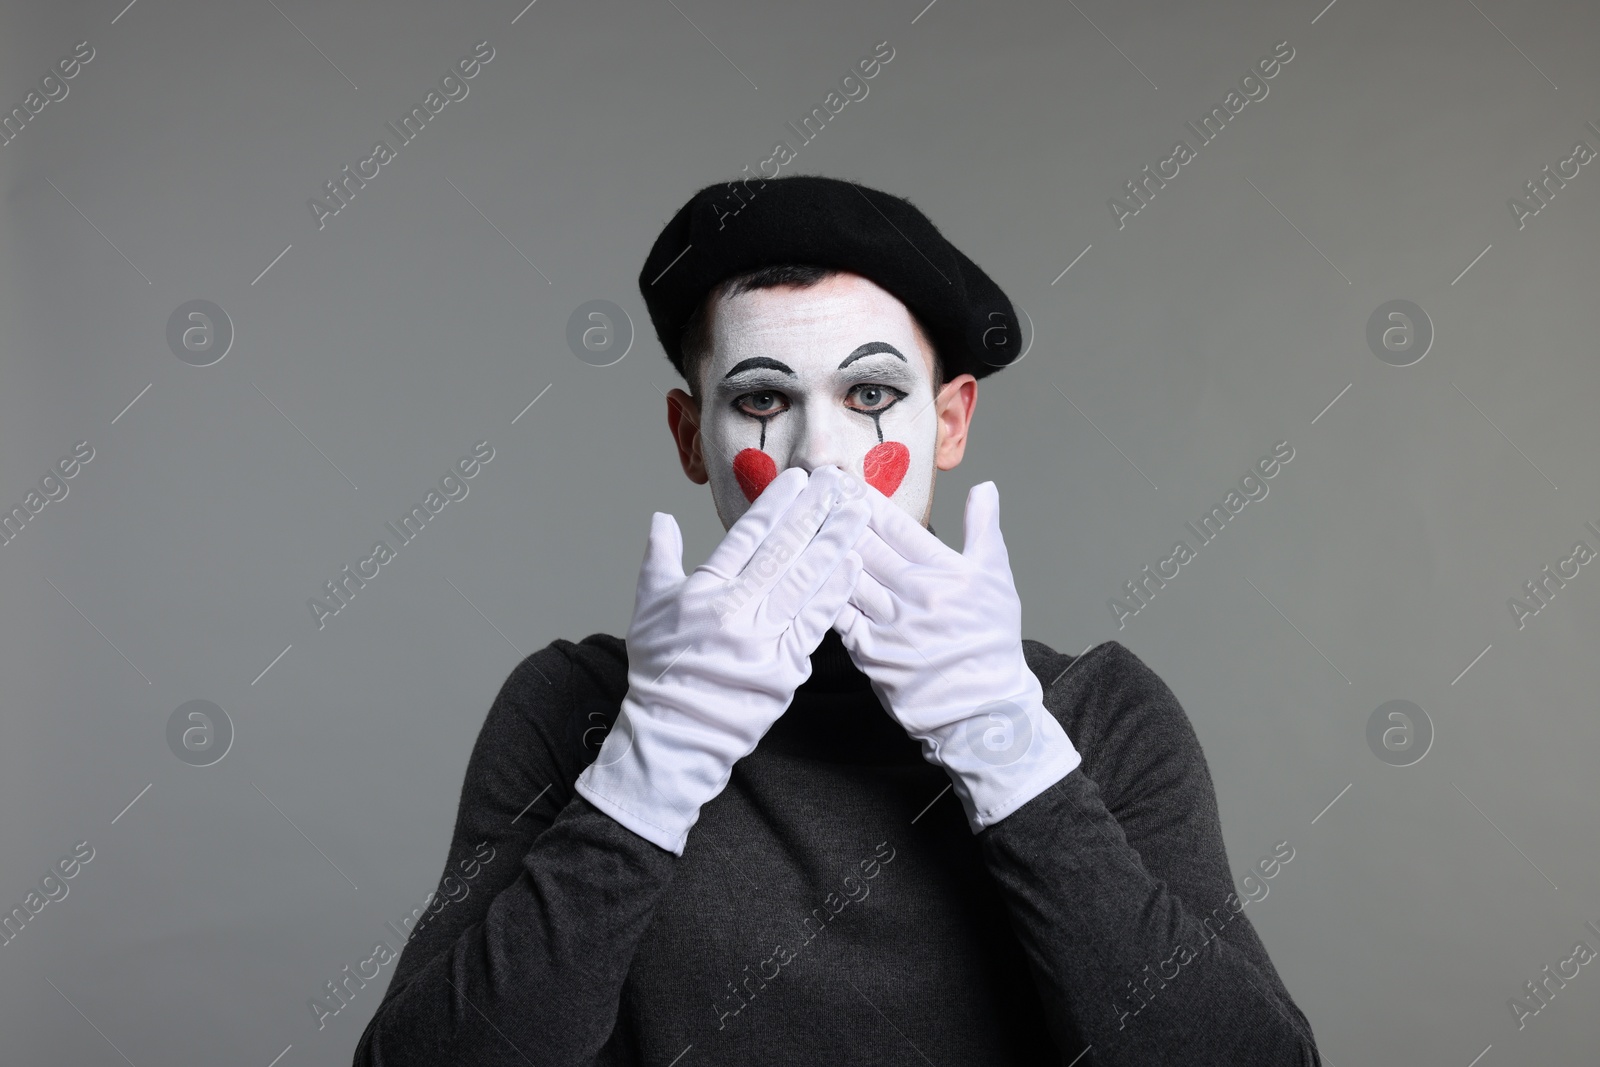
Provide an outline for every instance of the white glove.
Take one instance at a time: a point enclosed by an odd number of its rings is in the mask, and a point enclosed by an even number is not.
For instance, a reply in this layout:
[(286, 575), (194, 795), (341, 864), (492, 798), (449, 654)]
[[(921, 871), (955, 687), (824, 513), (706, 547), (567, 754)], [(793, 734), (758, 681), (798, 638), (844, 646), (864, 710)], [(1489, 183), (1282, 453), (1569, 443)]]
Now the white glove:
[(921, 742), (925, 760), (948, 770), (973, 834), (1001, 820), (1077, 767), (1082, 759), (1056, 718), (1044, 707), (1042, 686), (1025, 661), (1021, 640), (1021, 610), (998, 520), (998, 493), (993, 481), (973, 486), (966, 501), (964, 552), (956, 553), (880, 493), (868, 493), (873, 508), (868, 528), (855, 545), (865, 567), (835, 626), (858, 668), (868, 675), (875, 693), (910, 736)]
[(736, 761), (750, 753), (791, 702), (795, 690), (811, 673), (810, 657), (840, 610), (861, 571), (861, 558), (851, 550), (865, 528), (869, 507), (837, 467), (825, 466), (810, 474), (795, 466), (781, 472), (731, 528), (707, 561), (686, 577), (682, 568), (682, 537), (674, 517), (655, 512), (627, 638), (629, 688), (616, 721), (593, 763), (576, 779), (577, 792), (631, 831), (680, 856), (702, 806), (724, 789)]

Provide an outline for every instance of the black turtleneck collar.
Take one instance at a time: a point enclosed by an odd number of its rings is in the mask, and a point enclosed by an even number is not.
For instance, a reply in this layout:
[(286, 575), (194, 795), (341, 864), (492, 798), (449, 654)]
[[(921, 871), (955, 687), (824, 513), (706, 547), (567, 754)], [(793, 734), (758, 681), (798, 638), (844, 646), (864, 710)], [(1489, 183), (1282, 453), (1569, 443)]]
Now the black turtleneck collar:
[(837, 632), (830, 629), (811, 656), (812, 674), (796, 691), (791, 705), (765, 735), (760, 746), (767, 751), (838, 763), (871, 764), (913, 764), (923, 762), (919, 743), (909, 737), (872, 691), (869, 677), (856, 667)]
[(809, 678), (800, 687), (800, 691), (837, 693), (870, 690), (870, 679), (855, 666), (837, 631), (830, 628), (825, 634), (817, 649), (811, 655), (812, 672)]

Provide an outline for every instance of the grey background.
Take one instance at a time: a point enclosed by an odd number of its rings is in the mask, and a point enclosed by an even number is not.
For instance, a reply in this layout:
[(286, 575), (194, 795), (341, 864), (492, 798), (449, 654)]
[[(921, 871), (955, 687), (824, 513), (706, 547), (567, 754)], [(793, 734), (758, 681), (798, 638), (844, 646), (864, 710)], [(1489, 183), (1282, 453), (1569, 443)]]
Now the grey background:
[[(983, 382), (967, 461), (940, 479), (932, 523), (958, 547), (966, 487), (993, 477), (1030, 636), (1072, 653), (1113, 637), (1137, 652), (1181, 698), (1206, 749), (1236, 875), (1283, 839), (1297, 852), (1249, 914), (1332, 1064), (1566, 1064), (1594, 1057), (1600, 980), (1589, 966), (1519, 1033), (1506, 1001), (1600, 922), (1594, 696), (1600, 581), (1588, 566), (1520, 631), (1505, 602), (1600, 522), (1594, 293), (1600, 165), (1590, 164), (1519, 232), (1506, 201), (1600, 122), (1600, 11), (1578, 2), (1107, 3), (673, 3), (206, 3), (6, 4), (0, 104), (9, 109), (80, 39), (97, 55), (0, 155), (0, 502), (9, 509), (80, 439), (96, 456), (1, 554), (0, 908), (9, 909), (79, 840), (96, 856), (0, 955), (0, 1026), (14, 1064), (345, 1064), (382, 991), (372, 985), (319, 1033), (306, 1002), (437, 884), (468, 752), (494, 694), (520, 657), (554, 639), (625, 631), (651, 510), (677, 514), (692, 567), (722, 534), (706, 490), (683, 479), (667, 440), (662, 393), (678, 383), (649, 327), (634, 279), (657, 230), (695, 188), (756, 164), (881, 39), (896, 56), (784, 171), (849, 177), (912, 198), (1028, 312), (1038, 334), (1024, 362)], [(496, 50), (471, 87), (319, 232), (305, 203), (483, 39)], [(305, 604), (482, 439), (497, 451), (471, 486), (320, 632)], [(1107, 603), (1281, 439), (1296, 451), (1270, 488), (1120, 631)], [(1297, 54), (1226, 130), (1119, 232), (1106, 202), (1284, 38)], [(627, 358), (597, 369), (567, 350), (568, 313), (593, 298), (619, 303), (639, 333)], [(227, 358), (197, 369), (166, 347), (167, 316), (192, 298), (218, 302), (238, 330)], [(1419, 303), (1438, 331), (1426, 359), (1397, 369), (1366, 347), (1367, 317), (1391, 298)], [(237, 734), (224, 760), (197, 769), (167, 748), (168, 716), (194, 698), (220, 704)], [(1365, 741), (1373, 709), (1400, 698), (1424, 708), (1437, 734), (1421, 763), (1391, 767)]]

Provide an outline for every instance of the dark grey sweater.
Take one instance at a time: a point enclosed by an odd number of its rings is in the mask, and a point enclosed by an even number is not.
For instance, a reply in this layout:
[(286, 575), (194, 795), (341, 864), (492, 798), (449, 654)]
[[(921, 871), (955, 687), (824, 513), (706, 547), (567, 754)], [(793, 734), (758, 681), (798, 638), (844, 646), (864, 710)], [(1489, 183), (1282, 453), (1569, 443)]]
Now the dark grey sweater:
[(626, 644), (608, 634), (551, 643), (515, 668), (490, 709), (468, 764), (446, 874), (483, 860), (468, 894), (412, 934), (353, 1058), (357, 1067), (814, 1064), (999, 1065), (1321, 1065), (1306, 1018), (1289, 997), (1233, 888), (1208, 767), (1189, 719), (1167, 686), (1129, 650), (1111, 640), (1075, 659), (1025, 640), (1025, 659), (1044, 685), (1045, 701), (1083, 757), (1082, 766), (1001, 821), (972, 835), (945, 771), (932, 765), (881, 705), (831, 630), (794, 702), (703, 811), (680, 858), (637, 836), (575, 794), (572, 786), (614, 721), (626, 689)]

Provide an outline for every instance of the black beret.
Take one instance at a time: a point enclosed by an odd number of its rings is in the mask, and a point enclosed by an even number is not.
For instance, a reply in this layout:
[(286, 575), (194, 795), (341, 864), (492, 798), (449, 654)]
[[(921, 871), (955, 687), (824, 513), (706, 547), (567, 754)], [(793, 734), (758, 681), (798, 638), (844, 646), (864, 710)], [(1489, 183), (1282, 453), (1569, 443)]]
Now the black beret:
[(659, 340), (680, 375), (685, 371), (680, 341), (686, 325), (713, 285), (729, 277), (777, 264), (807, 264), (852, 272), (870, 279), (905, 304), (929, 336), (949, 379), (966, 372), (981, 378), (1017, 360), (1024, 339), (1009, 298), (985, 272), (947, 240), (920, 210), (904, 199), (848, 181), (820, 176), (795, 175), (770, 179), (754, 178), (710, 185), (699, 191), (672, 217), (654, 243), (639, 276), (639, 286)]

